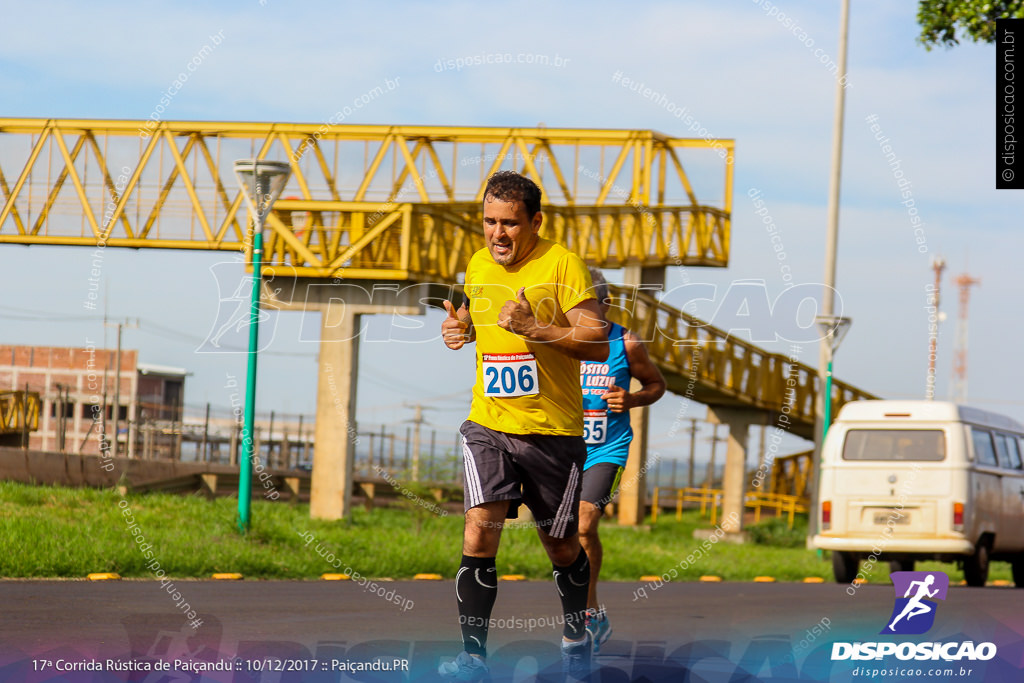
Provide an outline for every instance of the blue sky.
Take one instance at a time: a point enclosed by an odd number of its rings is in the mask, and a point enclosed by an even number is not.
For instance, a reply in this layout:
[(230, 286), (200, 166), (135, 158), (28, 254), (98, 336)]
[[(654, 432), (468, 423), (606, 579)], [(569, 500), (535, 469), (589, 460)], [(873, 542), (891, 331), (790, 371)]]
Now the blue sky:
[[(839, 3), (738, 1), (726, 3), (669, 2), (484, 5), (466, 2), (361, 4), (265, 1), (216, 3), (23, 2), (8, 9), (0, 29), (0, 115), (11, 117), (147, 119), (176, 75), (214, 33), (224, 36), (163, 113), (166, 119), (320, 122), (387, 79), (400, 79), (400, 87), (363, 107), (345, 123), (639, 128), (687, 138), (686, 126), (665, 109), (612, 81), (616, 71), (666, 94), (716, 136), (737, 140), (731, 265), (726, 270), (690, 269), (690, 280), (713, 283), (724, 293), (734, 280), (763, 279), (772, 297), (784, 289), (774, 251), (748, 192), (757, 189), (779, 228), (795, 283), (818, 283), (822, 280), (835, 79), (818, 57), (837, 59)], [(927, 345), (925, 286), (933, 280), (928, 261), (937, 252), (949, 261), (943, 299), (948, 316), (939, 340), (937, 395), (948, 395), (956, 315), (952, 275), (968, 270), (982, 281), (971, 299), (970, 402), (1024, 420), (1023, 372), (1012, 356), (1021, 335), (1021, 283), (1009, 255), (1022, 252), (1019, 193), (994, 190), (994, 47), (971, 45), (929, 52), (916, 44), (915, 3), (866, 3), (852, 2), (837, 290), (853, 326), (836, 358), (836, 376), (887, 398), (917, 398), (924, 393)], [(188, 368), (187, 403), (229, 406), (225, 374), (244, 377), (245, 356), (194, 354), (216, 316), (218, 293), (211, 267), (226, 260), (222, 254), (107, 250), (103, 276), (110, 318), (141, 317), (143, 328), (125, 332), (125, 346), (139, 349), (142, 361)], [(0, 308), (0, 342), (78, 346), (103, 337), (103, 325), (80, 309), (90, 265), (86, 249), (2, 245), (0, 252), (7, 289), (19, 293)], [(392, 343), (362, 344), (359, 397), (361, 427), (411, 418), (402, 402), (421, 400), (435, 408), (426, 419), (451, 434), (467, 412), (473, 360), (430, 343), (417, 345), (414, 353)], [(262, 357), (257, 409), (312, 413), (315, 399), (315, 347), (297, 342), (303, 315), (277, 315), (271, 353)], [(873, 115), (897, 156), (923, 222), (927, 253), (921, 253), (892, 171), (865, 118)], [(669, 394), (653, 410), (651, 443), (669, 458), (686, 448), (667, 431), (684, 404)], [(498, 63), (438, 71), (438, 61), (497, 53), (530, 53), (568, 61), (562, 67)], [(791, 31), (769, 11), (773, 5), (803, 30)], [(801, 360), (816, 365), (817, 349), (807, 344)], [(703, 408), (690, 405), (685, 416), (703, 417)], [(678, 272), (669, 274), (670, 288), (683, 282)], [(431, 312), (426, 325), (440, 324), (440, 314)]]

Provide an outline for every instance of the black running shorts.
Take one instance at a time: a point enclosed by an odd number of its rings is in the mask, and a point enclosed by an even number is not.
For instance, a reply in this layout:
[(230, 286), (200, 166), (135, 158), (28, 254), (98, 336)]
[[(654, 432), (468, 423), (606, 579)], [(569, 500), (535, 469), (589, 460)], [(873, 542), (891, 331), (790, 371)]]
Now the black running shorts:
[(580, 498), (582, 469), (586, 456), (586, 446), (582, 436), (534, 435), (520, 435), (496, 431), (467, 420), (461, 427), (465, 473), (465, 510), (485, 503), (506, 500), (511, 501), (507, 517), (516, 517), (519, 503), (525, 503), (532, 512), (538, 526), (556, 539), (574, 536), (578, 530), (577, 512)]

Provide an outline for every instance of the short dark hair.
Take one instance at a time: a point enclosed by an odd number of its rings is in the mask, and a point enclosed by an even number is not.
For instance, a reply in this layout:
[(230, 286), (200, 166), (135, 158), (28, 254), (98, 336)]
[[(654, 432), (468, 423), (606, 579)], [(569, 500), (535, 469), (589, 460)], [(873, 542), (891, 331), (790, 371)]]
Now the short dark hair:
[(484, 195), (485, 199), (489, 196), (502, 201), (522, 203), (531, 218), (540, 211), (541, 199), (541, 190), (532, 180), (514, 171), (506, 170), (497, 172), (488, 179)]

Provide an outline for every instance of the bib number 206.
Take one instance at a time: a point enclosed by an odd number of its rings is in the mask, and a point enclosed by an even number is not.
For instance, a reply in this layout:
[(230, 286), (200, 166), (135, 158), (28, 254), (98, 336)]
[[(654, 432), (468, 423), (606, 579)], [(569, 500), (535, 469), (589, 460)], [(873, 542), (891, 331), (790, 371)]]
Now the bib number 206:
[(486, 396), (497, 397), (514, 397), (538, 394), (537, 379), (537, 363), (533, 353), (518, 353), (516, 354), (483, 354), (483, 372), (484, 392)]

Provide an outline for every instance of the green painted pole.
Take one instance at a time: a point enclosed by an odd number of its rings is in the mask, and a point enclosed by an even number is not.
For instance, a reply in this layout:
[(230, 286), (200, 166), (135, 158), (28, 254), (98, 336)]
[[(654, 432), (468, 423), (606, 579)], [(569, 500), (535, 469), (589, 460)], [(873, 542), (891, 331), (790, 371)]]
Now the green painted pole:
[(254, 418), (257, 363), (258, 333), (263, 238), (262, 233), (262, 220), (257, 216), (253, 240), (253, 284), (251, 300), (246, 391), (243, 428), (241, 442), (242, 456), (239, 460), (240, 468), (238, 510), (238, 529), (244, 535), (250, 529), (252, 463), (256, 456), (254, 452)]
[[(823, 414), (822, 443), (823, 444), (829, 428), (831, 420), (831, 414), (832, 398), (831, 394), (832, 380), (832, 360), (831, 354), (827, 365), (825, 387)], [(818, 481), (816, 491), (820, 491), (820, 482), (822, 467), (824, 460), (823, 455), (819, 453), (820, 461), (815, 471)], [(823, 557), (823, 552), (821, 548), (817, 548), (816, 554), (819, 559)], [(815, 527), (817, 523), (815, 520)]]
[(823, 428), (822, 439), (826, 436), (831, 422), (832, 395), (831, 391), (832, 387), (832, 361), (830, 357), (827, 367), (825, 388), (824, 403)]

